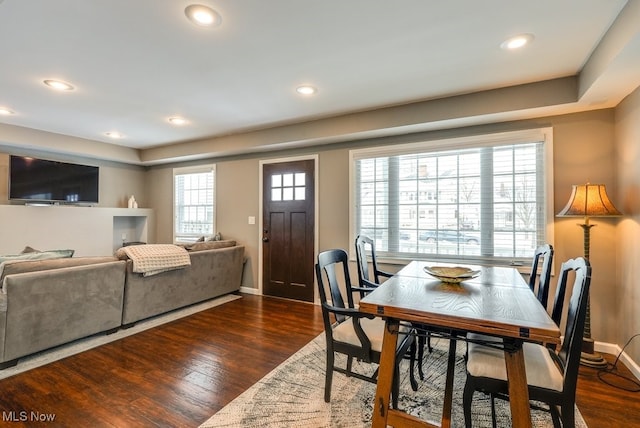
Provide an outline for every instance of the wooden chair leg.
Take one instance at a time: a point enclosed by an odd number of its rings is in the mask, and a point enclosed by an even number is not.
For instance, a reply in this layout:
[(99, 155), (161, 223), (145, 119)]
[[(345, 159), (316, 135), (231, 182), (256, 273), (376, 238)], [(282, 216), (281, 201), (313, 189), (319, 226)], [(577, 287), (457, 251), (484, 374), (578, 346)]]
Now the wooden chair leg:
[(412, 339), (412, 342), (410, 346), (410, 368), (409, 373), (411, 386), (413, 391), (417, 391), (418, 387), (417, 382), (415, 378), (415, 372), (414, 367), (416, 360), (416, 341)]
[(418, 338), (418, 351), (417, 360), (418, 372), (420, 380), (424, 380), (424, 374), (422, 365), (424, 356), (425, 337), (421, 335)]
[(325, 385), (325, 390), (324, 399), (326, 403), (330, 402), (332, 382), (333, 369), (334, 365), (334, 356), (333, 352), (327, 352), (326, 364)]
[(463, 410), (464, 416), (465, 428), (472, 428), (471, 411), (471, 407), (474, 391), (474, 387), (471, 382), (467, 381), (464, 388), (463, 395)]
[(497, 428), (497, 424), (495, 406), (495, 398), (494, 394), (489, 394), (491, 409), (492, 424), (492, 428)]
[(353, 357), (347, 357), (347, 362), (346, 369), (347, 371), (346, 376), (349, 377), (352, 370), (352, 367)]

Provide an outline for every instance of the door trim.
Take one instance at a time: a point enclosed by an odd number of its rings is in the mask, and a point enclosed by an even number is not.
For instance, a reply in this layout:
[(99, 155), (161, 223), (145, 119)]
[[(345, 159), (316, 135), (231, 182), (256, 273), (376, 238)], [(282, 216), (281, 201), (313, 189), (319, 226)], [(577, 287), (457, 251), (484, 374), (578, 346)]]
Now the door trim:
[[(318, 190), (319, 184), (319, 172), (318, 170), (319, 158), (318, 154), (281, 158), (262, 160), (259, 161), (259, 172), (258, 176), (259, 194), (259, 217), (257, 234), (258, 252), (258, 294), (263, 296), (263, 247), (262, 243), (263, 217), (263, 170), (265, 164), (270, 164), (308, 160), (314, 160), (314, 215), (314, 260), (318, 257), (319, 219), (318, 215), (319, 211), (319, 194)], [(318, 293), (315, 284), (315, 273), (314, 275), (314, 304), (318, 304)]]

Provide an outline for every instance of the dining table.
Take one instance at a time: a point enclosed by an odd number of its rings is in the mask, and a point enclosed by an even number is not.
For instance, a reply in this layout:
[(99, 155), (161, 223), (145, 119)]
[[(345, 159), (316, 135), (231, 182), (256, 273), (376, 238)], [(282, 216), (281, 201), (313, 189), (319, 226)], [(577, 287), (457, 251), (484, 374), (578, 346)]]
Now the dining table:
[[(458, 265), (417, 260), (411, 262), (359, 301), (360, 311), (384, 318), (386, 326), (383, 341), (371, 427), (447, 427), (451, 425), (455, 347), (456, 340), (465, 340), (468, 333), (477, 333), (484, 336), (491, 336), (493, 346), (499, 346), (504, 351), (513, 428), (531, 427), (531, 417), (522, 343), (529, 341), (539, 343), (556, 344), (560, 342), (560, 331), (547, 312), (546, 308), (539, 302), (520, 272), (513, 266), (497, 266)], [(424, 421), (399, 409), (392, 409), (389, 400), (394, 373), (398, 333), (401, 324), (451, 333), (448, 364), (441, 421)], [(463, 267), (472, 273), (458, 283), (444, 282), (426, 271), (439, 267)]]

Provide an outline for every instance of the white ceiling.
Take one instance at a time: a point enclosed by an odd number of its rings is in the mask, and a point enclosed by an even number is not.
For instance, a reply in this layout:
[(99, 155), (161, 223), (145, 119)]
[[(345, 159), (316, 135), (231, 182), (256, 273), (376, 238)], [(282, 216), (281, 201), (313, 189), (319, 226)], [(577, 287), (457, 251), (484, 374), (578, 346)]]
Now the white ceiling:
[[(104, 143), (115, 143), (103, 133), (116, 130), (127, 136), (116, 144), (140, 150), (185, 144), (359, 112), (571, 76), (579, 76), (577, 97), (565, 110), (613, 107), (640, 84), (640, 29), (636, 17), (619, 18), (608, 47), (600, 42), (628, 1), (620, 0), (458, 0), (454, 1), (418, 0), (311, 0), (0, 0), (0, 106), (14, 110), (14, 116), (0, 116), (0, 145), (39, 145), (6, 136), (19, 127)], [(222, 15), (222, 25), (216, 28), (200, 28), (187, 21), (183, 9), (193, 2), (209, 5)], [(500, 50), (500, 42), (519, 33), (534, 33), (534, 43), (519, 52)], [(77, 87), (74, 92), (60, 93), (46, 88), (41, 81), (52, 78), (68, 81)], [(302, 83), (318, 87), (318, 94), (308, 97), (299, 96), (294, 89)], [(166, 118), (176, 115), (186, 117), (191, 123), (181, 127), (170, 126)], [(639, 10), (638, 0), (630, 0), (624, 12)]]

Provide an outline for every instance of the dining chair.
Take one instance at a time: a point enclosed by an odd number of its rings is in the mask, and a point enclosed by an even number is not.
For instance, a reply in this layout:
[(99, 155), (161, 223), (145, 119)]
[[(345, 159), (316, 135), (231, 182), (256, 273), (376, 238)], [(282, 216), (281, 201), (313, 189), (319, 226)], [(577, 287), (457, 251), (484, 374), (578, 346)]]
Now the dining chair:
[[(375, 288), (382, 282), (381, 278), (390, 278), (394, 274), (379, 269), (377, 262), (375, 243), (371, 238), (366, 235), (361, 234), (356, 237), (355, 246), (357, 263), (358, 279), (359, 284), (357, 289), (362, 297)], [(367, 255), (369, 251), (371, 262), (371, 268), (370, 270)]]
[[(549, 288), (554, 250), (551, 244), (544, 244), (537, 247), (534, 252), (529, 280), (529, 286), (546, 309), (548, 308)], [(539, 266), (542, 259), (542, 263), (540, 275), (537, 274)]]
[[(349, 272), (347, 253), (341, 249), (333, 249), (319, 253), (315, 267), (325, 330), (327, 355), (326, 360), (325, 391), (324, 398), (326, 402), (330, 402), (332, 381), (334, 371), (369, 382), (377, 383), (378, 367), (371, 376), (352, 371), (353, 358), (366, 363), (379, 364), (385, 327), (385, 321), (381, 318), (360, 312), (354, 306), (353, 292)], [(392, 388), (392, 407), (397, 408), (399, 385), (399, 363), (413, 342), (413, 336), (408, 328), (401, 328), (398, 339), (398, 346), (396, 352), (396, 365)], [(345, 367), (336, 366), (335, 353), (344, 354), (347, 358)]]
[[(573, 277), (571, 295), (568, 305), (562, 343), (558, 349), (550, 349), (543, 344), (531, 343), (527, 342), (523, 344), (527, 381), (530, 400), (548, 403), (551, 414), (554, 427), (573, 427), (575, 423), (575, 397), (590, 283), (591, 269), (589, 262), (584, 258), (569, 259), (561, 265), (553, 311), (562, 312), (562, 302), (567, 289), (570, 273)], [(471, 428), (471, 405), (474, 392), (479, 391), (490, 394), (498, 398), (508, 399), (508, 384), (503, 350), (474, 343), (468, 343), (467, 376), (463, 394), (463, 405), (466, 428)], [(496, 426), (495, 413), (492, 408), (493, 425)]]
[[(554, 254), (554, 250), (551, 244), (541, 244), (534, 251), (528, 285), (537, 298), (548, 312), (549, 285), (551, 276), (552, 264)], [(468, 360), (468, 351), (469, 343), (476, 342), (501, 342), (500, 338), (474, 333), (467, 334), (467, 350), (465, 354), (465, 360)], [(552, 319), (559, 326), (562, 312), (562, 306), (564, 302), (564, 291), (561, 296), (556, 293), (556, 299), (559, 303), (554, 302)], [(495, 395), (489, 392), (492, 414), (492, 416), (495, 412)], [(549, 344), (548, 347), (553, 350), (556, 344)], [(539, 265), (542, 268), (538, 276), (538, 269)], [(495, 418), (494, 421), (494, 428), (495, 428)]]
[[(366, 235), (357, 235), (355, 244), (359, 283), (359, 287), (353, 289), (359, 292), (361, 298), (381, 284), (381, 277), (390, 278), (394, 274), (379, 269), (377, 264), (375, 244), (373, 240)], [(422, 365), (422, 360), (424, 356), (424, 347), (426, 346), (429, 352), (432, 352), (430, 327), (422, 325), (415, 325), (422, 332), (418, 337), (417, 344), (413, 343), (409, 354), (409, 358), (416, 361), (420, 379), (423, 380), (424, 376)], [(412, 385), (416, 390), (417, 384), (414, 380), (412, 363), (411, 370), (411, 377)], [(367, 257), (367, 247), (369, 250), (371, 261), (371, 276)], [(417, 347), (417, 358), (415, 357), (416, 349)]]

